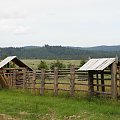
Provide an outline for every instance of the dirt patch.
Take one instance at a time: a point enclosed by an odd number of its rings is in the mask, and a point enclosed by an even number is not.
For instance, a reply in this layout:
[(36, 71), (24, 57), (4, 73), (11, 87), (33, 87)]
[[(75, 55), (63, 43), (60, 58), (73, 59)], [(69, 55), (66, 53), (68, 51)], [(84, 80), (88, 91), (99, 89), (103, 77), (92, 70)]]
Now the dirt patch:
[(11, 116), (3, 114), (0, 114), (0, 120), (19, 120), (21, 119), (11, 117)]

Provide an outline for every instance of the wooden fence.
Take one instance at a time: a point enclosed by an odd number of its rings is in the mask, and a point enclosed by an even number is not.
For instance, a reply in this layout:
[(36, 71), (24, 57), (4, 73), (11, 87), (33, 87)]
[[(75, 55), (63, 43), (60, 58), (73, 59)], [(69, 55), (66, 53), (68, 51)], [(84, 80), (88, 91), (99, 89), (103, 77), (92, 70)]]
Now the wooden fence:
[(83, 93), (81, 92), (87, 93), (92, 96), (93, 95), (105, 95), (114, 96), (115, 93), (118, 96), (116, 97), (120, 96), (120, 68), (118, 65), (117, 70), (117, 71), (115, 83), (114, 83), (116, 87), (115, 86), (113, 90), (113, 84), (111, 81), (111, 79), (113, 79), (110, 68), (103, 71), (94, 71), (94, 73), (92, 76), (85, 71), (78, 71), (78, 68), (75, 68), (75, 66), (73, 64), (70, 69), (65, 69), (59, 70), (56, 68), (53, 69), (55, 70), (43, 70), (45, 69), (34, 71), (28, 71), (24, 68), (12, 68), (8, 69), (8, 68), (3, 69), (3, 73), (0, 73), (0, 74), (3, 80), (3, 77), (5, 82), (8, 86), (9, 84), (9, 88), (13, 87), (16, 88), (29, 89), (34, 93), (38, 90), (40, 95), (44, 95), (47, 90), (52, 91), (54, 95), (57, 95), (62, 91), (66, 92), (65, 91), (69, 92), (70, 95), (73, 96), (77, 93)]
[[(32, 73), (31, 72), (32, 78), (33, 79), (27, 82), (26, 83), (26, 88), (31, 89), (33, 93), (37, 90), (38, 92), (39, 90), (40, 95), (44, 95), (45, 93), (45, 91), (53, 91), (54, 95), (58, 95), (59, 93), (59, 91), (65, 91), (69, 92), (70, 95), (73, 96), (77, 93), (83, 93), (81, 92), (88, 93), (90, 96), (95, 95), (107, 95), (112, 97), (115, 91), (114, 89), (116, 89), (117, 95), (118, 96), (120, 96), (120, 72), (119, 68), (117, 71), (116, 82), (116, 88), (115, 88), (113, 89), (112, 84), (113, 84), (111, 80), (112, 78), (111, 71), (112, 70), (108, 69), (101, 71), (94, 71), (94, 73), (92, 77), (92, 80), (89, 79), (90, 77), (87, 71), (78, 71), (78, 68), (75, 68), (74, 64), (70, 69), (65, 69), (59, 70), (56, 68), (53, 69), (55, 70), (46, 70), (42, 69), (41, 71), (35, 71), (34, 74)], [(29, 74), (28, 76), (30, 77)]]
[(68, 91), (72, 97), (73, 95), (74, 97), (75, 92), (80, 92), (80, 91), (84, 92), (88, 92), (88, 72), (83, 71), (83, 72), (77, 70), (79, 69), (74, 67), (76, 66), (71, 66), (71, 68), (69, 69), (65, 69), (59, 70), (56, 68), (53, 69), (55, 70), (46, 70), (42, 69), (41, 71), (36, 71), (34, 72), (34, 76), (32, 80), (33, 81), (27, 81), (26, 84), (27, 88), (32, 90), (32, 92), (35, 92), (35, 90), (39, 90), (40, 94), (40, 95), (44, 95), (45, 91), (48, 90), (53, 91), (54, 95), (58, 95), (59, 93), (59, 91)]

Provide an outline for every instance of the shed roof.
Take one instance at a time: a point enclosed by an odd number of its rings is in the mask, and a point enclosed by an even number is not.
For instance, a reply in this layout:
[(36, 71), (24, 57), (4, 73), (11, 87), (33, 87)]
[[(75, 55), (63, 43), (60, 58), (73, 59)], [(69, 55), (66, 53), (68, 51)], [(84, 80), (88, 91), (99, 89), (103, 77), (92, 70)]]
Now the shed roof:
[(31, 68), (25, 64), (15, 56), (10, 56), (6, 58), (0, 62), (0, 68), (4, 67), (6, 65), (11, 61), (20, 67), (25, 67), (29, 69), (31, 72), (32, 68)]
[(91, 59), (80, 68), (79, 70), (84, 71), (94, 70), (98, 70), (102, 71), (103, 70), (114, 62), (115, 62), (116, 59), (114, 58), (101, 58), (99, 59)]

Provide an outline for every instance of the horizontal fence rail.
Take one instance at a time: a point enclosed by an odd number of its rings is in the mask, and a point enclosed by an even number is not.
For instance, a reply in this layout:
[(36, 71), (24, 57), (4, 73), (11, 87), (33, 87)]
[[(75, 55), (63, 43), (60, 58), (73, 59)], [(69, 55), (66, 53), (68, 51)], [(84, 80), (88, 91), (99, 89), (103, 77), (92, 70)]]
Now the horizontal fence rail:
[[(95, 95), (113, 95), (113, 89), (111, 79), (112, 81), (112, 73), (110, 68), (102, 71), (92, 71), (92, 73), (88, 71), (80, 71), (73, 65), (68, 69), (62, 69), (54, 68), (54, 70), (43, 70), (45, 69), (33, 71), (29, 71), (24, 68), (10, 68), (4, 68), (0, 75), (1, 78), (4, 79), (5, 84), (7, 84), (9, 88), (13, 87), (16, 88), (29, 89), (34, 93), (38, 90), (40, 95), (44, 95), (46, 91), (53, 91), (54, 95), (58, 95), (60, 91), (67, 91), (72, 96), (79, 92), (83, 92), (89, 94), (90, 96)], [(119, 66), (116, 72), (116, 87), (117, 95), (120, 96), (120, 68)]]

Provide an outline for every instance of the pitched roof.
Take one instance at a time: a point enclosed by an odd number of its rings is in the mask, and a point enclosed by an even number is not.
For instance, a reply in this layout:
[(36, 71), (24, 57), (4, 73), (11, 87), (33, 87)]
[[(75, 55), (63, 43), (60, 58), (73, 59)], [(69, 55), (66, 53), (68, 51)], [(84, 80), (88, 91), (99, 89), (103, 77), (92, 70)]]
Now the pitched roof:
[(33, 72), (32, 68), (31, 68), (18, 59), (16, 56), (10, 56), (6, 58), (0, 62), (0, 68), (2, 68), (3, 67), (11, 61), (13, 62), (20, 67), (25, 67), (29, 69), (31, 71), (32, 70)]
[(91, 59), (80, 68), (79, 70), (84, 71), (94, 70), (98, 70), (102, 71), (103, 70), (107, 67), (114, 62), (115, 62), (116, 59), (114, 58), (102, 58), (98, 59)]

